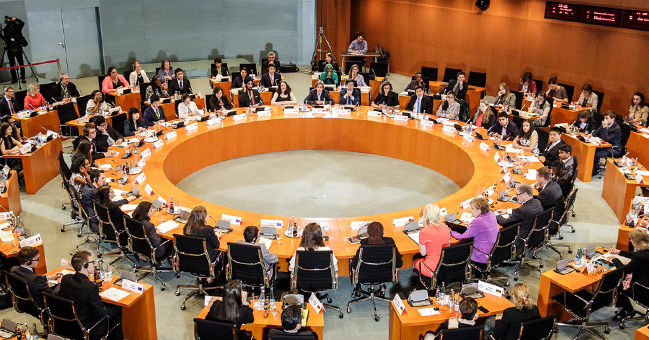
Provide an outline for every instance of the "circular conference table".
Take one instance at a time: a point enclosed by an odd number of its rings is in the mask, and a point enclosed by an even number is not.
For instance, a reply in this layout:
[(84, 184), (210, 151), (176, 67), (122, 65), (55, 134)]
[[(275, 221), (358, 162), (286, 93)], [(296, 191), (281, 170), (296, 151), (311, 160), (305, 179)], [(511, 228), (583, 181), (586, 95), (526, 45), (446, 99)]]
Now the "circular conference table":
[[(222, 236), (220, 250), (227, 251), (228, 243), (243, 239), (244, 226), (260, 224), (261, 219), (282, 220), (284, 224), (281, 232), (287, 230), (289, 217), (269, 215), (239, 210), (203, 201), (179, 189), (176, 184), (189, 175), (205, 167), (234, 158), (272, 152), (295, 150), (336, 150), (367, 153), (395, 158), (425, 166), (446, 176), (462, 187), (455, 193), (436, 202), (440, 207), (459, 214), (470, 211), (462, 208), (461, 203), (476, 196), (480, 188), (486, 188), (498, 182), (493, 208), (513, 208), (518, 204), (497, 202), (498, 192), (506, 187), (501, 169), (494, 160), (494, 149), (485, 151), (480, 148), (481, 140), (468, 141), (458, 134), (450, 133), (437, 124), (433, 127), (422, 125), (419, 120), (399, 121), (384, 117), (368, 117), (368, 107), (363, 107), (347, 116), (325, 117), (321, 114), (305, 117), (295, 114), (284, 114), (282, 107), (273, 107), (270, 117), (249, 116), (236, 122), (232, 117), (211, 126), (199, 121), (197, 129), (189, 131), (167, 127), (160, 137), (165, 143), (157, 149), (150, 146), (151, 155), (144, 158), (146, 164), (143, 169), (146, 179), (134, 185), (136, 175), (129, 176), (129, 181), (124, 190), (138, 184), (144, 199), (155, 199), (160, 195), (168, 202), (171, 195), (185, 207), (205, 206), (215, 220), (225, 214), (242, 217), (241, 226), (232, 225), (233, 231)], [(422, 206), (415, 206), (409, 209), (375, 215), (339, 218), (331, 217), (300, 217), (298, 222), (302, 229), (308, 222), (327, 222), (329, 227), (327, 244), (338, 259), (339, 275), (349, 275), (349, 258), (353, 258), (359, 245), (350, 243), (346, 238), (358, 234), (350, 225), (352, 221), (379, 221), (385, 226), (385, 235), (393, 237), (404, 260), (404, 268), (412, 267), (413, 255), (419, 252), (419, 246), (402, 231), (404, 227), (393, 227), (393, 220), (406, 217), (418, 218)], [(278, 255), (280, 270), (286, 270), (300, 240), (283, 236), (280, 242), (274, 240), (269, 250)], [(152, 222), (157, 225), (163, 218), (168, 221), (171, 217), (166, 211), (155, 212)], [(103, 164), (120, 165), (124, 161), (118, 157), (99, 160)], [(182, 234), (182, 225), (161, 235), (172, 240), (174, 234)], [(530, 182), (520, 175), (512, 175), (513, 179), (520, 182)], [(145, 193), (146, 183), (154, 190), (150, 196)], [(116, 171), (107, 171), (107, 177), (119, 177)], [(167, 139), (166, 135), (174, 130), (178, 135)], [(532, 163), (532, 167), (538, 168), (542, 163)], [(237, 109), (239, 113), (245, 113), (245, 109)], [(141, 156), (146, 147), (140, 147)], [(116, 148), (121, 154), (124, 149)]]

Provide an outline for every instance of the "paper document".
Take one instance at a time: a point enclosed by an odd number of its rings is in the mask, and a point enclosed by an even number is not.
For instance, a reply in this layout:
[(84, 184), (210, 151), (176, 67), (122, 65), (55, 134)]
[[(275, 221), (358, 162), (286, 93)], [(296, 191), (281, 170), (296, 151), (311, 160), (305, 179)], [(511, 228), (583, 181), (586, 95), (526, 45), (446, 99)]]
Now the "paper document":
[(515, 148), (511, 145), (513, 144), (510, 144), (506, 145), (505, 151), (509, 153), (520, 153), (524, 151), (525, 150)]
[(534, 169), (528, 169), (528, 171), (524, 176), (526, 179), (531, 180), (536, 180), (537, 175), (537, 171)]
[(408, 236), (410, 238), (415, 242), (418, 244), (419, 244), (419, 232), (414, 232), (416, 233), (409, 233)]
[(421, 316), (429, 316), (438, 315), (441, 313), (438, 311), (436, 311), (434, 307), (430, 307), (432, 308), (427, 308), (417, 309)]
[(134, 204), (125, 204), (121, 206), (120, 205), (121, 210), (126, 212), (129, 211), (133, 211), (138, 206)]
[(272, 240), (268, 238), (262, 237), (260, 237), (258, 243), (262, 244), (267, 248), (265, 249), (270, 249), (270, 248), (272, 244)]
[(603, 257), (609, 261), (615, 258), (619, 259), (620, 261), (623, 265), (627, 265), (631, 260), (632, 259), (623, 256), (607, 253), (609, 254), (604, 255)]
[(170, 221), (166, 221), (160, 224), (156, 227), (160, 233), (164, 234), (178, 227), (179, 225), (179, 223), (169, 220)]
[(111, 287), (101, 293), (100, 292), (100, 296), (106, 299), (117, 302), (123, 299), (131, 294), (131, 293), (118, 289), (114, 287)]

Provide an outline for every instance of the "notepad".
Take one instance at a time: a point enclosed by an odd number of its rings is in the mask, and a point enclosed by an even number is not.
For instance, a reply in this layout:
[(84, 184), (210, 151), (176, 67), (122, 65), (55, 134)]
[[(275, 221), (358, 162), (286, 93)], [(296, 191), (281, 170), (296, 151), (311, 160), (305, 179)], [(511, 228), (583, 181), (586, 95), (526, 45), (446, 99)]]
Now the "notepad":
[(156, 227), (160, 233), (164, 234), (178, 227), (179, 225), (180, 224), (171, 220), (170, 220), (160, 224)]
[(416, 233), (409, 233), (408, 236), (410, 238), (415, 242), (418, 244), (419, 244), (419, 232), (414, 232)]
[(417, 309), (421, 316), (429, 316), (438, 315), (441, 313), (433, 307), (430, 308), (427, 308)]
[(265, 249), (270, 249), (270, 248), (272, 244), (272, 240), (268, 238), (262, 237), (260, 237), (258, 243), (262, 244), (267, 248)]
[(125, 298), (131, 294), (131, 293), (118, 289), (114, 287), (111, 287), (101, 293), (100, 292), (100, 296), (104, 298), (112, 301), (117, 302)]
[(121, 206), (120, 205), (121, 210), (126, 212), (129, 211), (133, 211), (138, 206), (134, 204), (125, 204)]

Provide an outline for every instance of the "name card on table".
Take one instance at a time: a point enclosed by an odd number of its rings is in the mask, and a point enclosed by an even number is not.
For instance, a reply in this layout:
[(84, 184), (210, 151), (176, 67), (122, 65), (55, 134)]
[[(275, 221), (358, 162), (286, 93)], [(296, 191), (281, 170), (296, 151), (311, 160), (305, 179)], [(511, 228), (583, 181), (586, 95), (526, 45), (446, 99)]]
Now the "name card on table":
[(222, 214), (221, 220), (229, 221), (232, 224), (236, 225), (240, 225), (242, 221), (242, 217), (225, 214)]
[(147, 149), (143, 150), (140, 154), (142, 158), (149, 157), (151, 155), (151, 151), (148, 147)]
[(408, 217), (398, 218), (393, 220), (393, 225), (396, 227), (400, 227), (404, 226), (411, 221), (415, 220), (414, 219), (413, 215)]
[(479, 146), (480, 149), (484, 151), (490, 151), (490, 147), (485, 142), (481, 142)]
[(299, 113), (299, 112), (298, 108), (284, 108), (284, 114), (287, 115), (294, 115)]
[(152, 187), (147, 183), (145, 186), (145, 192), (150, 196), (154, 193)]
[(498, 297), (502, 297), (504, 290), (503, 288), (483, 281), (478, 281), (478, 290)]
[(315, 114), (323, 114), (327, 112), (327, 109), (325, 108), (312, 108), (311, 112)]
[(462, 202), (461, 202), (460, 206), (464, 209), (469, 209), (470, 207), (470, 203), (473, 198), (470, 198), (466, 200)]
[(393, 299), (393, 303), (394, 303), (396, 309), (400, 315), (406, 312), (406, 307), (402, 299), (398, 293), (397, 293)]
[(636, 173), (636, 174), (635, 178), (638, 184), (642, 184), (644, 181), (643, 176), (641, 175)]
[(367, 225), (373, 221), (352, 221), (350, 225), (350, 228), (353, 230), (357, 230)]
[(246, 120), (247, 117), (245, 113), (241, 114), (234, 115), (232, 116), (233, 120), (233, 121), (237, 122), (238, 121)]
[(153, 147), (157, 149), (158, 148), (162, 147), (164, 144), (163, 140), (159, 139), (155, 142), (154, 141)]
[(145, 166), (146, 162), (145, 162), (144, 158), (141, 158), (140, 161), (137, 162), (137, 167), (141, 169)]
[(332, 110), (332, 115), (337, 116), (350, 116), (351, 114), (351, 110), (337, 108)]
[(457, 130), (456, 130), (454, 126), (446, 125), (443, 126), (443, 131), (444, 133), (455, 134)]
[(167, 203), (165, 199), (161, 196), (159, 195), (157, 199), (161, 204), (163, 206), (165, 206)]
[(219, 118), (211, 118), (213, 119), (208, 119), (206, 122), (207, 126), (211, 126), (217, 124), (221, 121)]
[(463, 132), (463, 139), (470, 142), (474, 142), (475, 140), (473, 136), (469, 132), (465, 132), (464, 134)]
[(368, 111), (367, 116), (368, 118), (372, 117), (373, 118), (381, 118), (382, 112), (372, 111)]
[(138, 184), (139, 184), (143, 183), (146, 179), (146, 177), (144, 173), (141, 173), (140, 175), (136, 177), (135, 183)]
[(502, 181), (506, 183), (509, 183), (511, 180), (511, 175), (508, 171), (508, 173), (506, 173), (503, 177)]
[(27, 143), (19, 149), (19, 152), (22, 154), (26, 154), (31, 152), (32, 145), (29, 143)]
[(408, 116), (399, 115), (395, 115), (394, 117), (394, 121), (397, 122), (407, 122), (409, 118)]
[(499, 163), (501, 160), (500, 154), (497, 151), (494, 155), (494, 159), (496, 163)]
[(19, 244), (21, 248), (27, 246), (31, 246), (42, 243), (42, 239), (40, 234), (36, 234), (38, 235), (35, 235), (26, 239), (19, 241)]
[(144, 292), (144, 285), (130, 280), (124, 279), (122, 279), (122, 288), (126, 290), (141, 294), (142, 293)]
[(186, 132), (188, 132), (193, 131), (198, 129), (198, 125), (197, 123), (193, 123), (193, 124), (186, 125), (185, 128)]
[(268, 226), (279, 227), (283, 227), (283, 221), (281, 220), (277, 220), (261, 219), (261, 226)]
[(440, 215), (442, 216), (446, 216), (448, 214), (447, 209), (446, 207), (442, 207), (444, 208), (440, 208)]
[(7, 212), (1, 212), (0, 215), (0, 220), (7, 220), (11, 218), (12, 218), (13, 212), (14, 211), (9, 211)]
[(420, 123), (422, 127), (428, 127), (433, 128), (434, 126), (434, 122), (426, 119), (421, 119), (421, 121)]
[(318, 299), (314, 293), (312, 293), (308, 300), (313, 309), (319, 314), (323, 307), (322, 302)]
[[(306, 112), (302, 112), (301, 117), (305, 117), (310, 118), (314, 117), (313, 114), (314, 112), (313, 111), (304, 111)], [(317, 112), (315, 112), (315, 113), (319, 113)]]
[(170, 132), (166, 134), (165, 135), (165, 139), (168, 139), (175, 138), (177, 135), (176, 131), (171, 131), (173, 132)]
[(263, 110), (261, 111), (257, 111), (257, 117), (270, 117), (271, 115), (271, 111), (269, 110)]

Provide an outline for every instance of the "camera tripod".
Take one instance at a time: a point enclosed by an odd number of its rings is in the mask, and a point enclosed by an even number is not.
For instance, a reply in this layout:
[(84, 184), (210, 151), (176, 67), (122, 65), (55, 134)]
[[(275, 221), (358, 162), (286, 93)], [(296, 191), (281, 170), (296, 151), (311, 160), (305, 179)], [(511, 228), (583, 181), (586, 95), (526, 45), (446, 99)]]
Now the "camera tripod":
[[(20, 49), (20, 53), (22, 53), (24, 60), (29, 66), (33, 76), (35, 78), (37, 85), (39, 81), (39, 80), (37, 75), (31, 63), (24, 50), (25, 49), (21, 47)], [(5, 45), (2, 45), (2, 54), (0, 57), (0, 67), (4, 64), (5, 52), (8, 56), (8, 52), (7, 49)], [(19, 90), (22, 90), (22, 84), (21, 80), (18, 80), (18, 86)], [(19, 69), (17, 68), (18, 69), (13, 69), (16, 73), (16, 78), (20, 77), (18, 75)], [(22, 66), (24, 65), (19, 65)]]
[[(312, 66), (312, 70), (317, 70), (318, 66), (319, 60), (322, 60), (322, 52), (332, 52), (332, 55), (334, 55), (333, 60), (335, 60), (335, 56), (332, 49), (330, 44), (324, 32), (324, 26), (319, 27), (319, 32), (316, 40), (311, 62)], [(329, 50), (323, 50), (323, 39), (327, 46)]]

